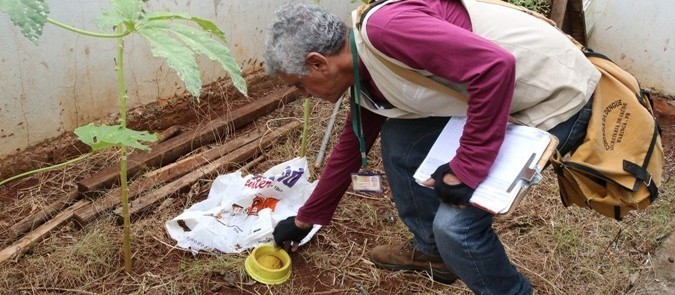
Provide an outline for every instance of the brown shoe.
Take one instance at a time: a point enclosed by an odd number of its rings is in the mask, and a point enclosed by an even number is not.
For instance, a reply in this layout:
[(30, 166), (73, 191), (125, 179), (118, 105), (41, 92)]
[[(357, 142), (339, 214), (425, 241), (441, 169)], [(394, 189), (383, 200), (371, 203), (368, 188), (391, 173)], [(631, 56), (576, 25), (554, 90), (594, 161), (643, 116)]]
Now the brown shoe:
[(396, 271), (420, 271), (425, 272), (431, 275), (434, 281), (440, 282), (446, 284), (452, 284), (457, 278), (453, 272), (447, 268), (439, 256), (430, 256), (416, 250), (412, 240), (399, 245), (383, 245), (375, 247), (370, 253), (370, 260), (374, 263), (376, 267)]

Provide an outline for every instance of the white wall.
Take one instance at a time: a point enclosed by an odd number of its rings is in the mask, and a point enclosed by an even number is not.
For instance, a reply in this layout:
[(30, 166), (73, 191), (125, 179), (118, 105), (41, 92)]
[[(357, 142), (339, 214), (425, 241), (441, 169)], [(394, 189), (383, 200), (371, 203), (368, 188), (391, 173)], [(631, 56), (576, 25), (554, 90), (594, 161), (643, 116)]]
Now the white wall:
[(596, 51), (607, 55), (618, 64), (634, 74), (638, 79), (643, 87), (651, 88), (675, 96), (675, 0), (654, 0), (646, 1), (624, 0), (591, 0), (592, 9), (596, 12), (588, 17), (593, 17), (595, 24), (589, 37), (588, 46)]
[[(113, 58), (116, 54), (115, 41), (81, 36), (47, 24), (38, 46), (25, 39), (5, 14), (0, 13), (0, 158), (90, 122), (118, 111)], [(590, 0), (594, 14), (590, 16), (595, 24), (589, 39), (590, 47), (609, 56), (636, 75), (644, 86), (675, 95), (675, 33), (675, 0), (634, 1), (630, 0)], [(258, 64), (262, 52), (263, 32), (275, 9), (289, 0), (150, 0), (147, 6), (149, 11), (162, 11), (187, 12), (195, 16), (213, 20), (226, 33), (232, 53), (244, 69)], [(132, 107), (182, 92), (182, 84), (174, 73), (159, 60), (152, 57), (146, 42), (136, 37), (126, 40), (127, 80)], [(97, 30), (93, 20), (109, 3), (104, 0), (47, 0), (51, 7), (51, 18), (82, 28)], [(347, 19), (350, 11), (358, 4), (347, 0), (317, 1), (305, 0), (324, 6)], [(225, 73), (208, 60), (201, 60), (204, 84), (211, 82)]]
[[(10, 21), (6, 14), (0, 12), (0, 158), (93, 121), (118, 112), (116, 88), (116, 76), (113, 59), (116, 55), (116, 44), (114, 39), (98, 39), (75, 34), (50, 24), (46, 25), (38, 46), (28, 41)], [(289, 0), (150, 0), (146, 6), (148, 11), (186, 12), (194, 16), (212, 20), (225, 32), (231, 52), (243, 68), (249, 68), (259, 64), (266, 25), (276, 9)], [(126, 51), (126, 77), (130, 98), (128, 103), (130, 107), (153, 102), (158, 98), (169, 97), (183, 92), (182, 83), (175, 73), (159, 59), (153, 58), (146, 42), (140, 38), (133, 36), (125, 41)], [(99, 31), (94, 22), (101, 10), (108, 7), (108, 0), (46, 0), (50, 7), (50, 18), (81, 28), (93, 31)], [(357, 5), (346, 0), (319, 1), (323, 6), (348, 20), (349, 12)], [(207, 59), (200, 59), (205, 84), (225, 75), (224, 71)], [(303, 1), (313, 3), (318, 1)]]

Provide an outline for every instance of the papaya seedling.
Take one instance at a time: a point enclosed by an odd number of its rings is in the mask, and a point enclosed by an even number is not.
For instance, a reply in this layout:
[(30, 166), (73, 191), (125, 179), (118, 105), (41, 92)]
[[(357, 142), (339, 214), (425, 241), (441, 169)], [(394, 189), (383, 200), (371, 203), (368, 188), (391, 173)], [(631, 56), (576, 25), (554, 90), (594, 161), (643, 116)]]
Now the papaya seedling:
[[(90, 152), (67, 162), (26, 172), (2, 181), (0, 185), (17, 178), (56, 168), (82, 160), (104, 149), (115, 148), (119, 149), (121, 198), (124, 218), (123, 235), (124, 269), (130, 274), (132, 270), (130, 243), (130, 221), (128, 200), (127, 155), (130, 148), (151, 150), (146, 144), (157, 140), (158, 136), (147, 131), (138, 131), (127, 128), (127, 102), (128, 96), (124, 73), (124, 37), (137, 33), (149, 42), (153, 56), (163, 58), (168, 66), (175, 70), (189, 92), (198, 100), (202, 85), (199, 67), (195, 59), (195, 55), (203, 55), (215, 61), (226, 71), (237, 90), (246, 95), (247, 89), (239, 67), (226, 46), (225, 34), (213, 22), (184, 13), (162, 12), (148, 13), (143, 8), (144, 0), (110, 0), (111, 7), (100, 14), (96, 21), (100, 30), (114, 30), (110, 33), (94, 32), (74, 27), (48, 17), (50, 5), (44, 0), (0, 0), (0, 11), (8, 14), (12, 23), (19, 28), (26, 38), (37, 45), (44, 26), (48, 23), (78, 34), (99, 38), (117, 38), (117, 54), (114, 60), (117, 74), (117, 85), (119, 104), (119, 123), (112, 126), (90, 124), (79, 127), (74, 131), (78, 138), (91, 148)], [(193, 23), (192, 27), (183, 23)]]

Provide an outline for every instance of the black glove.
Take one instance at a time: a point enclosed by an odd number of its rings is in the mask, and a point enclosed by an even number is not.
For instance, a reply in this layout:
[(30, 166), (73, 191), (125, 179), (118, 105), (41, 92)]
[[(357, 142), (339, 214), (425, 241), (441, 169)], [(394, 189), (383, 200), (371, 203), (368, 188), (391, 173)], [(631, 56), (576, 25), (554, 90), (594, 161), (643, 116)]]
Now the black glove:
[(438, 198), (443, 202), (448, 204), (457, 206), (460, 205), (466, 205), (473, 194), (474, 190), (463, 183), (452, 185), (446, 184), (443, 180), (443, 176), (448, 173), (454, 173), (450, 167), (448, 162), (439, 166), (431, 176), (435, 180), (434, 189)]
[(305, 237), (308, 235), (312, 228), (305, 229), (297, 227), (295, 223), (295, 216), (290, 216), (284, 220), (280, 221), (276, 226), (273, 232), (273, 236), (275, 241), (275, 244), (280, 247), (284, 247), (284, 241), (292, 241), (298, 243)]

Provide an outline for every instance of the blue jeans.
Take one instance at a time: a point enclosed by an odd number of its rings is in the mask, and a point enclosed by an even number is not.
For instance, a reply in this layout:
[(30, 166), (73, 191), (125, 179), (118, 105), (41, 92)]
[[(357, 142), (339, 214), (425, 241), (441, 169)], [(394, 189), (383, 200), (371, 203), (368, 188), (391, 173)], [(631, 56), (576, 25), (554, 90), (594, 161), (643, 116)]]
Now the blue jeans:
[[(382, 128), (381, 135), (382, 156), (385, 171), (399, 215), (405, 224), (413, 234), (416, 249), (428, 255), (441, 256), (446, 265), (455, 272), (462, 281), (477, 294), (532, 294), (532, 288), (528, 280), (512, 266), (497, 235), (492, 228), (493, 216), (485, 211), (471, 206), (462, 209), (439, 202), (433, 190), (416, 184), (412, 176), (424, 158), (449, 118), (432, 117), (419, 119), (388, 119)], [(563, 154), (576, 147), (583, 139), (590, 115), (590, 102), (577, 115), (548, 131), (557, 136), (560, 141), (558, 148)]]

